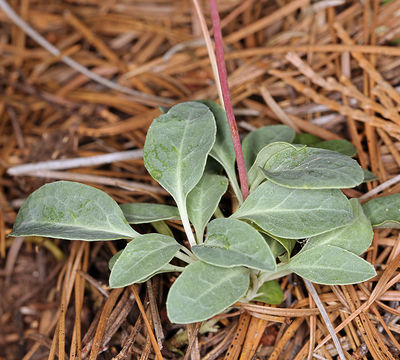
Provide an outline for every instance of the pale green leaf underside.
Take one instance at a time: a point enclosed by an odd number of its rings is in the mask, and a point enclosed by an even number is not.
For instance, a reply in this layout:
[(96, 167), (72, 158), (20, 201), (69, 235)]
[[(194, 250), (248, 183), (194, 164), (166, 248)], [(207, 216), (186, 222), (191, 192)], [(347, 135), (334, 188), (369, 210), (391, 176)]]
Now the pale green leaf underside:
[(140, 235), (130, 227), (117, 203), (103, 191), (90, 186), (78, 183), (65, 181), (58, 181), (43, 186), (29, 196), (19, 211), (11, 236), (40, 236), (74, 240), (94, 241), (99, 240), (112, 240), (122, 238), (133, 238)]
[(362, 282), (374, 277), (376, 273), (372, 265), (353, 253), (338, 247), (329, 245), (323, 245), (301, 252), (291, 259), (288, 265), (289, 269), (298, 275), (306, 279), (319, 284), (334, 285), (344, 285)]
[(240, 202), (242, 202), (242, 195), (237, 180), (235, 167), (236, 157), (228, 121), (225, 111), (222, 107), (214, 102), (207, 100), (200, 100), (200, 102), (208, 106), (214, 115), (217, 129), (216, 138), (215, 142), (209, 154), (213, 158), (220, 163), (223, 167), (232, 185), (234, 191)]
[(161, 269), (172, 259), (179, 250), (180, 246), (175, 240), (168, 236), (154, 233), (142, 235), (129, 242), (117, 259), (113, 265), (109, 281), (110, 287), (115, 288), (123, 287), (146, 280), (147, 278)]
[(370, 200), (363, 205), (363, 209), (365, 214), (371, 222), (373, 227), (380, 228), (400, 228), (400, 194), (392, 194), (394, 195), (385, 196), (377, 198)]
[(244, 266), (260, 270), (266, 270), (273, 271), (276, 267), (275, 260), (268, 245), (260, 233), (248, 224), (239, 220), (233, 219), (220, 218), (210, 222), (207, 228), (207, 237), (204, 245), (193, 246), (192, 250), (199, 259), (213, 265), (231, 268), (237, 266)]
[(257, 129), (249, 133), (243, 140), (242, 148), (245, 164), (247, 169), (250, 169), (256, 158), (260, 150), (267, 145), (274, 142), (292, 142), (295, 137), (295, 133), (294, 130), (287, 126), (283, 125), (272, 125), (270, 126), (265, 126)]
[(292, 149), (294, 146), (286, 142), (274, 142), (274, 143), (267, 145), (260, 150), (253, 164), (248, 173), (248, 179), (250, 186), (251, 191), (255, 189), (261, 182), (265, 180), (265, 177), (261, 170), (265, 165), (268, 160), (274, 155), (286, 149)]
[(205, 173), (204, 174), (200, 181), (188, 195), (187, 198), (187, 209), (189, 218), (195, 229), (197, 240), (198, 242), (202, 242), (205, 227), (208, 222), (214, 213), (218, 205), (221, 198), (228, 188), (228, 180), (223, 176)]
[(350, 202), (353, 209), (353, 220), (344, 226), (329, 232), (309, 238), (306, 244), (301, 251), (305, 251), (314, 247), (324, 245), (330, 245), (342, 248), (355, 254), (359, 255), (366, 251), (372, 242), (373, 236), (373, 230), (370, 222), (363, 212), (362, 208), (357, 199), (351, 199)]
[(315, 189), (336, 188), (350, 188), (359, 185), (364, 179), (364, 174), (362, 169), (356, 161), (345, 155), (333, 151), (317, 148), (299, 147), (293, 146), (287, 148), (272, 155), (264, 164), (261, 169), (264, 176), (268, 179), (282, 186), (293, 188)]
[(151, 176), (173, 196), (179, 206), (182, 206), (187, 194), (194, 188), (202, 176), (208, 154), (214, 144), (216, 133), (216, 128), (214, 116), (207, 106), (198, 102), (188, 102), (173, 106), (168, 112), (155, 119), (149, 129), (144, 148), (144, 163)]
[(181, 324), (192, 323), (206, 320), (222, 312), (241, 298), (247, 291), (250, 283), (249, 276), (249, 270), (243, 267), (231, 268), (222, 268), (207, 264), (201, 261), (197, 261), (187, 266), (183, 272), (174, 283), (169, 292), (167, 300), (167, 311), (169, 319), (173, 323)]
[(166, 205), (162, 204), (144, 203), (132, 203), (130, 204), (124, 204), (120, 205), (120, 209), (121, 208), (125, 217), (130, 224), (138, 224), (147, 223), (164, 220), (176, 219), (180, 219), (178, 208), (174, 206)]
[(273, 235), (290, 239), (300, 239), (320, 234), (339, 227), (343, 226), (352, 220), (352, 209), (349, 201), (340, 190), (334, 189), (309, 190), (307, 189), (292, 189), (283, 187), (275, 184), (269, 181), (266, 181), (250, 194), (246, 200), (232, 216), (233, 218), (250, 220), (254, 222), (265, 231)]

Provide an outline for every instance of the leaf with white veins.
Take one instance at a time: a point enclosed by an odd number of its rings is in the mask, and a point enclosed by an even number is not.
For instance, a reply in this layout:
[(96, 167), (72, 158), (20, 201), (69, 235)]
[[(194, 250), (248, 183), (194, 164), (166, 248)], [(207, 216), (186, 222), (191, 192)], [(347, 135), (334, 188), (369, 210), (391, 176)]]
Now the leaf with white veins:
[(103, 191), (87, 185), (66, 181), (57, 181), (43, 186), (31, 194), (21, 207), (14, 225), (13, 231), (9, 236), (38, 236), (51, 237), (72, 240), (84, 240), (88, 241), (103, 240), (111, 240), (123, 238), (134, 238), (140, 235), (130, 227), (117, 203)]
[(167, 311), (170, 322), (178, 324), (184, 324), (197, 322), (206, 320), (222, 312), (241, 298), (247, 291), (250, 283), (249, 274), (249, 270), (243, 267), (229, 268), (223, 268), (207, 264), (201, 261), (196, 261), (186, 267), (183, 272), (173, 284), (169, 292), (167, 300)]
[(368, 201), (363, 205), (363, 209), (365, 214), (375, 228), (400, 228), (400, 194), (392, 194), (394, 195), (385, 196), (373, 199)]
[(148, 131), (145, 143), (143, 156), (145, 165), (151, 176), (172, 195), (178, 207), (182, 222), (191, 245), (196, 243), (190, 227), (186, 206), (186, 197), (199, 181), (204, 171), (208, 155), (214, 144), (216, 135), (216, 126), (214, 116), (207, 106), (198, 102), (188, 102), (173, 106), (167, 113), (160, 116), (154, 120)]
[(270, 234), (276, 236), (289, 239), (300, 239), (320, 234), (340, 227), (351, 221), (353, 217), (352, 210), (350, 203), (346, 197), (340, 190), (334, 189), (308, 190), (310, 189), (292, 189), (280, 186), (268, 181), (260, 185), (257, 189), (252, 192), (240, 207), (231, 217), (238, 219), (246, 219), (254, 222), (265, 231)]
[(264, 176), (271, 181), (282, 186), (292, 188), (315, 189), (340, 188), (351, 188), (360, 184), (364, 179), (364, 173), (362, 169), (356, 161), (347, 156), (334, 151), (316, 148), (304, 147), (297, 147), (293, 145), (281, 151), (271, 155), (265, 162), (261, 170)]
[(334, 285), (344, 285), (362, 282), (374, 277), (376, 273), (372, 265), (353, 253), (338, 247), (329, 245), (322, 245), (300, 253), (293, 257), (288, 264), (288, 268), (298, 275), (306, 279), (319, 284)]
[(179, 250), (181, 246), (172, 238), (168, 236), (154, 233), (139, 236), (127, 244), (127, 245), (120, 255), (113, 261), (111, 273), (109, 281), (110, 287), (115, 288), (123, 287), (146, 280), (149, 276), (160, 270), (169, 263)]
[(268, 245), (261, 234), (250, 225), (239, 220), (233, 219), (220, 218), (210, 222), (207, 228), (207, 237), (204, 245), (193, 246), (192, 250), (199, 259), (210, 264), (218, 266), (231, 268), (237, 266), (244, 266), (255, 269), (273, 271), (276, 267), (275, 259)]
[(145, 165), (151, 176), (172, 195), (177, 203), (182, 204), (187, 195), (199, 181), (203, 173), (207, 157), (215, 141), (216, 129), (214, 116), (207, 106), (197, 102), (188, 102), (173, 106), (168, 112), (155, 119), (148, 130), (143, 154)]

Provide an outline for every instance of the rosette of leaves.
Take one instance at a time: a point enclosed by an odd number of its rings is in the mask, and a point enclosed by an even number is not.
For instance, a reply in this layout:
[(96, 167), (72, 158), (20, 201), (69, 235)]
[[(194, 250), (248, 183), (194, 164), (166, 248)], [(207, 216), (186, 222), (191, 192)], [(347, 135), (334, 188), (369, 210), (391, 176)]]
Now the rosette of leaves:
[[(310, 136), (296, 136), (293, 130), (283, 125), (263, 127), (251, 133), (244, 139), (243, 148), (251, 190), (247, 199), (242, 200), (235, 172), (235, 155), (224, 110), (215, 103), (204, 101), (183, 103), (174, 106), (154, 120), (148, 132), (144, 148), (144, 164), (151, 176), (171, 194), (176, 206), (146, 203), (124, 204), (120, 206), (104, 192), (86, 185), (62, 181), (45, 185), (30, 195), (20, 210), (11, 236), (40, 236), (86, 241), (128, 239), (127, 245), (110, 260), (110, 287), (122, 287), (146, 281), (153, 276), (165, 272), (182, 272), (169, 290), (166, 307), (171, 323), (188, 323), (202, 321), (227, 310), (238, 301), (254, 300), (277, 304), (282, 301), (282, 292), (276, 279), (292, 273), (319, 284), (350, 284), (365, 281), (375, 276), (374, 268), (360, 256), (370, 246), (373, 234), (372, 227), (398, 226), (400, 222), (398, 195), (372, 200), (361, 206), (357, 199), (348, 199), (340, 189), (354, 187), (371, 178), (349, 155), (354, 155), (351, 144), (342, 141), (328, 144)], [(229, 183), (238, 204), (236, 212), (223, 216), (218, 207), (223, 196), (227, 194)], [(184, 238), (175, 239), (166, 222), (172, 219), (181, 219), (184, 228), (188, 246), (184, 246)], [(137, 233), (130, 224), (152, 223), (157, 232), (145, 234)]]

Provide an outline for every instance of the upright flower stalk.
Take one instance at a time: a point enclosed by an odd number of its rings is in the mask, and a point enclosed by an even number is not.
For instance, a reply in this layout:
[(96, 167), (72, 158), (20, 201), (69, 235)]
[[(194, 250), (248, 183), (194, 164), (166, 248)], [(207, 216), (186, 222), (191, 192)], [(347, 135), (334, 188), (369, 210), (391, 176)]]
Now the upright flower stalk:
[(216, 0), (210, 0), (211, 17), (213, 25), (215, 46), (219, 80), (221, 85), (224, 106), (227, 116), (232, 137), (236, 158), (242, 194), (244, 200), (248, 197), (249, 191), (246, 169), (243, 156), (239, 135), (233, 111), (232, 103), (231, 102), (227, 77), (223, 47), (222, 35), (221, 30), (219, 14)]

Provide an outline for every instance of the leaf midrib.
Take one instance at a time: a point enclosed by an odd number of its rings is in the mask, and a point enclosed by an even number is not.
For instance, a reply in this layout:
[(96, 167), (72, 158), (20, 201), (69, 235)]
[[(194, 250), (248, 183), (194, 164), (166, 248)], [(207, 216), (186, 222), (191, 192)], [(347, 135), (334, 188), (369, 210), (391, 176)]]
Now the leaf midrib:
[[(257, 263), (255, 267), (258, 269), (270, 270), (270, 268), (266, 269), (267, 263), (263, 261), (251, 256), (251, 254), (244, 254), (239, 250), (231, 249), (227, 249), (223, 247), (216, 246), (204, 245), (204, 247), (210, 248), (214, 248), (220, 250), (225, 251), (229, 253), (231, 252), (234, 255), (238, 257), (244, 257), (242, 258), (249, 260), (245, 263), (232, 265), (232, 267), (238, 266), (244, 266), (253, 267), (252, 261), (253, 262)], [(218, 264), (214, 265), (218, 267)]]
[[(47, 222), (41, 222), (36, 221), (32, 222), (24, 222), (24, 226), (21, 228), (25, 228), (29, 227), (26, 225), (32, 224), (36, 226), (47, 226), (45, 227), (54, 226), (62, 226), (76, 228), (82, 229), (86, 229), (100, 231), (111, 234), (113, 234), (114, 232), (109, 232), (111, 231), (101, 228), (91, 228), (85, 227), (81, 225), (71, 224), (63, 224)], [(115, 234), (127, 235), (128, 233), (122, 232), (124, 233), (119, 232), (115, 232), (116, 233)], [(132, 233), (130, 233), (132, 235), (136, 235), (137, 237), (137, 233), (132, 229)], [(116, 230), (118, 229), (113, 228)]]
[(245, 217), (251, 215), (259, 215), (267, 213), (276, 213), (297, 212), (295, 213), (302, 212), (309, 212), (314, 210), (325, 211), (333, 212), (342, 213), (342, 212), (347, 213), (347, 211), (338, 209), (324, 208), (317, 208), (297, 209), (280, 209), (272, 208), (270, 209), (263, 209), (262, 211), (256, 212), (247, 212), (246, 211), (244, 215), (240, 215), (237, 217)]
[(192, 124), (190, 123), (195, 120), (201, 118), (201, 116), (198, 116), (194, 118), (191, 118), (193, 111), (191, 111), (190, 116), (188, 116), (188, 118), (190, 120), (184, 121), (184, 127), (182, 136), (181, 141), (179, 147), (179, 157), (177, 170), (177, 186), (179, 194), (176, 195), (177, 197), (176, 201), (180, 203), (183, 202), (187, 195), (188, 194), (184, 192), (182, 184), (182, 172), (183, 158), (182, 153), (184, 146), (183, 146), (187, 131), (188, 127)]

